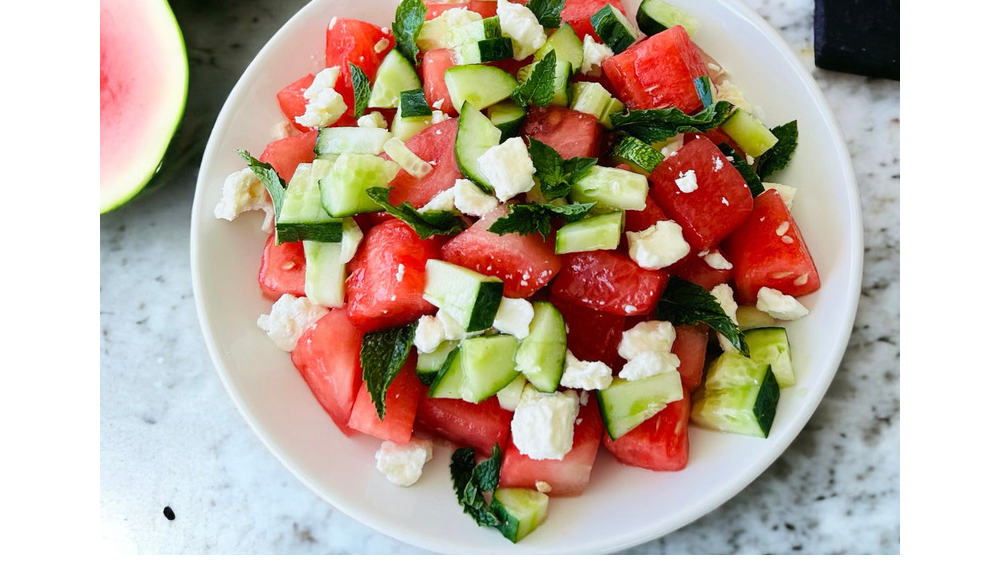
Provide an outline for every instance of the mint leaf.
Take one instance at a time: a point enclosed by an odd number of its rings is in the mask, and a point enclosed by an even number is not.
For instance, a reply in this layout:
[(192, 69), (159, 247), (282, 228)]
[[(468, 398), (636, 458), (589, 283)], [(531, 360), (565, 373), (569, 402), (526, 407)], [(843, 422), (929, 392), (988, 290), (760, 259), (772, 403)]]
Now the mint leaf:
[(765, 191), (763, 185), (757, 174), (746, 160), (735, 150), (725, 143), (721, 143), (717, 146), (723, 154), (731, 159), (730, 161), (740, 173), (747, 185), (753, 197), (756, 197)]
[(425, 20), (427, 9), (422, 0), (403, 0), (397, 8), (395, 20), (391, 26), (395, 40), (397, 50), (416, 65), (419, 50), (416, 44), (416, 39)]
[(479, 526), (496, 527), (500, 526), (500, 520), (492, 511), (486, 501), (484, 494), (493, 492), (498, 484), (500, 467), (502, 463), (502, 453), (498, 444), (494, 444), (491, 457), (478, 465), (475, 462), (475, 450), (470, 447), (459, 448), (453, 453), (450, 468), (454, 489), (459, 503), (462, 507), (464, 512), (472, 516)]
[(526, 235), (538, 232), (546, 239), (551, 231), (551, 220), (556, 217), (560, 217), (569, 222), (574, 222), (583, 218), (596, 203), (574, 204), (560, 206), (546, 203), (513, 204), (506, 215), (499, 218), (488, 228), (489, 232), (501, 235), (511, 233)]
[(380, 420), (384, 419), (386, 391), (403, 366), (408, 356), (415, 334), (416, 322), (405, 326), (369, 332), (363, 336), (360, 358), (362, 369), (362, 377)]
[(776, 127), (770, 130), (778, 139), (777, 143), (757, 158), (757, 173), (760, 178), (764, 179), (787, 166), (797, 145), (798, 132), (797, 121), (793, 121)]
[(354, 116), (356, 119), (363, 116), (368, 106), (371, 92), (371, 84), (369, 79), (363, 70), (353, 63), (350, 63), (351, 77), (354, 94)]
[(565, 5), (565, 0), (530, 0), (526, 7), (534, 14), (540, 25), (546, 28), (551, 29), (559, 27), (562, 21), (561, 14)]
[(749, 357), (749, 348), (739, 327), (726, 315), (718, 301), (709, 291), (698, 285), (675, 276), (670, 276), (668, 284), (655, 309), (656, 319), (668, 321), (676, 325), (692, 325), (704, 322), (724, 336), (745, 356)]
[(407, 223), (422, 240), (435, 235), (448, 235), (460, 233), (467, 226), (458, 214), (447, 211), (433, 211), (421, 212), (417, 210), (407, 201), (398, 206), (392, 205), (389, 201), (389, 188), (372, 187), (365, 190), (369, 197), (386, 211), (390, 215)]
[(534, 138), (529, 138), (528, 151), (536, 171), (536, 176), (540, 183), (542, 195), (548, 200), (565, 197), (569, 194), (571, 185), (583, 177), (592, 166), (597, 163), (597, 158), (573, 157), (565, 161), (555, 149)]
[(265, 187), (270, 195), (275, 210), (274, 214), (276, 221), (280, 214), (285, 194), (285, 185), (272, 166), (268, 163), (261, 162), (249, 154), (246, 150), (241, 149), (237, 152), (248, 164), (248, 166), (254, 173)]
[(533, 64), (531, 72), (525, 81), (517, 86), (511, 96), (514, 101), (523, 106), (533, 105), (543, 107), (548, 106), (554, 98), (554, 91), (556, 60), (555, 50), (551, 50), (538, 62)]
[(668, 139), (680, 133), (704, 132), (718, 127), (729, 118), (734, 108), (730, 102), (719, 101), (694, 115), (689, 115), (674, 107), (663, 109), (635, 110), (611, 114), (610, 118), (614, 129), (625, 132), (645, 142), (650, 144)]

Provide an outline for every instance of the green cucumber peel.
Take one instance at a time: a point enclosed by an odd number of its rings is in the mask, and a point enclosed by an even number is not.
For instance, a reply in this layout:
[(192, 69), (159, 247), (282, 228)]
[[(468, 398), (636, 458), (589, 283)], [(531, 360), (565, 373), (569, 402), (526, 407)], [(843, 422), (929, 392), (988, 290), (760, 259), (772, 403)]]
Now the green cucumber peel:
[(610, 115), (612, 126), (616, 130), (625, 132), (649, 144), (663, 141), (681, 133), (705, 132), (718, 127), (729, 118), (735, 108), (730, 102), (718, 101), (695, 115), (689, 115), (674, 107), (663, 109), (635, 110), (619, 112)]
[(439, 210), (422, 212), (418, 211), (407, 201), (398, 206), (392, 205), (389, 201), (389, 188), (371, 187), (366, 190), (367, 195), (390, 215), (407, 223), (421, 239), (426, 239), (436, 235), (451, 235), (460, 233), (467, 226), (457, 213)]
[(721, 143), (717, 146), (725, 156), (731, 159), (731, 163), (741, 175), (746, 183), (753, 197), (756, 197), (765, 191), (765, 190), (760, 178), (747, 161), (735, 150), (726, 143)]
[(422, 0), (403, 0), (397, 8), (395, 19), (391, 26), (395, 40), (397, 50), (407, 58), (412, 64), (416, 65), (419, 49), (415, 41), (425, 20), (427, 8)]
[(704, 108), (710, 107), (712, 103), (712, 84), (709, 77), (703, 75), (694, 79), (694, 85)]
[(497, 219), (488, 229), (489, 232), (501, 235), (511, 233), (527, 235), (537, 232), (541, 234), (543, 238), (547, 238), (551, 232), (551, 220), (556, 217), (560, 217), (567, 222), (574, 222), (584, 218), (595, 204), (595, 202), (564, 205), (556, 205), (545, 203), (513, 204), (506, 215)]
[(494, 444), (491, 457), (477, 465), (475, 459), (475, 450), (470, 447), (459, 448), (452, 455), (450, 469), (454, 489), (459, 503), (462, 507), (464, 512), (470, 515), (481, 526), (498, 528), (502, 524), (500, 520), (487, 503), (484, 494), (493, 492), (498, 485), (500, 468), (502, 464), (502, 452), (498, 444)]
[(280, 216), (285, 194), (285, 184), (274, 169), (271, 164), (262, 162), (250, 155), (246, 150), (241, 149), (237, 152), (248, 164), (248, 166), (266, 188), (271, 198), (273, 204), (275, 220)]
[(351, 78), (354, 94), (354, 115), (355, 119), (360, 118), (366, 111), (369, 103), (371, 92), (371, 82), (363, 70), (353, 63), (350, 63)]
[(570, 187), (587, 173), (596, 163), (598, 158), (575, 157), (566, 160), (553, 148), (534, 138), (529, 138), (528, 152), (536, 171), (535, 177), (539, 180), (543, 197), (550, 201), (554, 199), (566, 197), (570, 191)]
[(743, 356), (749, 357), (749, 347), (742, 332), (734, 321), (725, 313), (717, 299), (707, 289), (676, 276), (670, 276), (667, 286), (656, 307), (655, 312), (656, 319), (668, 321), (675, 325), (694, 325), (703, 322), (727, 338)]
[(407, 90), (400, 93), (400, 99), (399, 110), (402, 118), (432, 116), (432, 111), (426, 100), (424, 91), (421, 89)]
[(360, 358), (362, 369), (362, 377), (380, 420), (384, 419), (386, 407), (385, 403), (387, 390), (404, 365), (413, 342), (416, 328), (416, 322), (402, 327), (397, 327), (365, 333), (363, 337)]
[(551, 104), (554, 98), (555, 92), (556, 64), (557, 60), (555, 50), (551, 50), (537, 63), (533, 67), (527, 79), (516, 87), (511, 95), (512, 99), (522, 106), (534, 105), (541, 107), (545, 107)]
[(765, 179), (774, 173), (785, 168), (788, 164), (797, 145), (798, 134), (797, 121), (795, 120), (771, 129), (771, 132), (779, 139), (776, 144), (757, 158), (757, 174), (761, 179)]
[(562, 22), (561, 14), (565, 6), (565, 0), (530, 0), (526, 6), (535, 16), (538, 21), (544, 28), (551, 29), (557, 28)]

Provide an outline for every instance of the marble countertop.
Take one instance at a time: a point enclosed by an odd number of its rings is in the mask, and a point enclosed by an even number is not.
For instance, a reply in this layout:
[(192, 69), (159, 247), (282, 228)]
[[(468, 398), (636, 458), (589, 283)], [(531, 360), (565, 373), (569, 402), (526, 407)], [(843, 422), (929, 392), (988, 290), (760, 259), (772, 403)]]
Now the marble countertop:
[[(160, 188), (101, 218), (100, 524), (103, 550), (109, 553), (189, 554), (295, 553), (314, 554), (406, 554), (423, 552), (357, 523), (316, 497), (272, 456), (241, 417), (218, 378), (201, 335), (192, 292), (189, 246), (190, 215), (198, 164), (196, 157)], [(629, 554), (838, 553), (886, 554), (900, 551), (900, 162), (900, 83), (815, 69), (812, 58), (812, 2), (808, 0), (747, 0), (795, 49), (824, 92), (838, 120), (852, 156), (863, 204), (865, 246), (863, 288), (855, 326), (841, 368), (816, 412), (797, 439), (773, 465), (733, 499), (693, 523), (662, 538), (627, 550)], [(208, 128), (241, 72), (266, 41), (305, 1), (249, 0), (171, 1), (185, 34), (192, 67), (188, 117)]]

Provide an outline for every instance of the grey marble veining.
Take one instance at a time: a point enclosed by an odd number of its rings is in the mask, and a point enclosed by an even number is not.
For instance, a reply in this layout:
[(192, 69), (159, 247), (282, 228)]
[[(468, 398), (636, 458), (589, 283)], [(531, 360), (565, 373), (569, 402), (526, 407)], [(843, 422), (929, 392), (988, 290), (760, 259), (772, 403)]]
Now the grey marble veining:
[[(351, 553), (402, 554), (423, 552), (371, 530), (336, 511), (299, 483), (263, 446), (237, 412), (216, 375), (200, 333), (191, 289), (189, 246), (190, 211), (197, 169), (195, 158), (166, 185), (101, 218), (101, 546), (109, 553)], [(632, 554), (741, 553), (898, 553), (900, 549), (899, 188), (899, 83), (818, 70), (812, 64), (812, 3), (808, 0), (753, 0), (746, 2), (769, 21), (801, 56), (830, 102), (850, 149), (864, 206), (865, 254), (863, 288), (855, 329), (841, 367), (819, 409), (792, 445), (768, 470), (728, 503), (676, 532), (624, 552)], [(172, 3), (184, 30), (192, 68), (190, 114), (209, 128), (230, 89), (260, 47), (304, 2), (256, 0), (203, 2), (176, 0)], [(171, 521), (163, 515), (166, 505), (175, 513)]]

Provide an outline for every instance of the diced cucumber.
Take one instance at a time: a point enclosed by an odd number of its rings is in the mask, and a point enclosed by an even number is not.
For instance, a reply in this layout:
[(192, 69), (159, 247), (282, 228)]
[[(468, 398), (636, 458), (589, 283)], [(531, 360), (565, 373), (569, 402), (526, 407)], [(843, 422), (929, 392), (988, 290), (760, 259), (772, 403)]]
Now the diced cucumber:
[(734, 140), (745, 153), (756, 158), (776, 144), (778, 139), (761, 121), (745, 110), (737, 108), (727, 120), (721, 125), (721, 129)]
[(443, 341), (436, 349), (431, 352), (425, 353), (418, 351), (416, 366), (416, 372), (420, 380), (428, 385), (433, 382), (453, 350), (458, 347), (459, 341)]
[(451, 27), (445, 31), (444, 40), (446, 46), (452, 49), (463, 45), (489, 39), (499, 38), (502, 37), (499, 17), (493, 16), (481, 20), (469, 22), (464, 24)]
[(313, 164), (305, 163), (298, 165), (286, 189), (280, 214), (275, 223), (275, 236), (277, 244), (307, 240), (335, 243), (341, 240), (343, 228), (342, 220), (331, 217), (324, 209), (321, 203), (321, 196), (318, 184), (313, 175)]
[(630, 135), (622, 134), (614, 143), (609, 151), (609, 155), (613, 161), (628, 164), (634, 172), (648, 176), (664, 159), (664, 155), (650, 145)]
[(405, 142), (428, 127), (432, 124), (432, 116), (403, 118), (401, 112), (397, 111), (390, 126), (390, 131), (393, 137)]
[(342, 243), (320, 242), (305, 240), (303, 246), (306, 263), (305, 282), (305, 294), (311, 303), (328, 307), (340, 307), (344, 306), (346, 264), (342, 260)]
[(796, 382), (791, 360), (790, 348), (785, 327), (767, 327), (747, 330), (744, 331), (744, 336), (750, 351), (750, 358), (756, 361), (770, 365), (778, 384), (782, 388), (793, 386)]
[(430, 173), (433, 167), (414, 153), (398, 138), (393, 138), (385, 143), (384, 149), (386, 154), (404, 170), (412, 176), (419, 179)]
[(401, 117), (405, 118), (422, 117), (427, 117), (432, 115), (432, 111), (426, 101), (425, 94), (422, 89), (416, 89), (414, 90), (407, 90), (400, 93), (399, 110)]
[(531, 383), (539, 391), (547, 393), (555, 392), (562, 376), (567, 348), (567, 337), (565, 321), (557, 308), (549, 302), (536, 301), (532, 304), (534, 311), (534, 315), (529, 325), (529, 333), (519, 345), (516, 355), (516, 367)]
[(465, 331), (472, 332), (487, 329), (491, 327), (500, 304), (503, 292), (503, 282), (497, 277), (483, 275), (475, 271), (440, 260), (431, 259), (426, 262), (426, 280), (423, 297), (430, 303), (436, 306), (456, 320)]
[(489, 193), (492, 193), (492, 187), (483, 175), (479, 171), (477, 161), (487, 150), (499, 144), (503, 133), (492, 123), (493, 122), (471, 103), (467, 102), (461, 107), (455, 144), (456, 161), (461, 172), (467, 177)]
[(596, 204), (592, 210), (597, 213), (615, 210), (641, 210), (645, 208), (649, 184), (645, 176), (621, 169), (595, 165), (584, 176), (571, 186), (570, 199), (575, 203), (588, 203), (592, 202)]
[(464, 374), (462, 369), (461, 352), (461, 348), (456, 346), (448, 355), (445, 361), (442, 365), (437, 375), (429, 386), (428, 393), (429, 397), (437, 398), (462, 399), (462, 387), (464, 383)]
[(572, 96), (572, 102), (571, 109), (592, 115), (606, 128), (611, 129), (610, 115), (613, 102), (617, 101), (602, 85), (596, 82), (581, 81), (571, 84)]
[(564, 226), (557, 230), (556, 234), (555, 249), (556, 254), (563, 254), (596, 250), (615, 250), (619, 245), (624, 224), (624, 211), (613, 211), (608, 213), (592, 216)]
[(512, 412), (516, 407), (527, 381), (526, 377), (522, 374), (520, 374), (506, 386), (495, 394), (501, 407)]
[(658, 413), (670, 403), (682, 399), (684, 392), (679, 373), (676, 370), (669, 372), (635, 380), (615, 379), (607, 389), (596, 391), (602, 417), (611, 440), (616, 440)]
[(482, 16), (478, 13), (456, 5), (455, 8), (447, 10), (437, 17), (423, 23), (416, 39), (416, 44), (420, 51), (425, 53), (431, 50), (448, 47), (446, 40), (447, 29), (458, 27), (471, 22), (482, 20)]
[(392, 49), (387, 55), (379, 67), (372, 85), (371, 93), (368, 106), (372, 108), (395, 108), (399, 103), (400, 93), (407, 90), (421, 89), (422, 85), (418, 75), (410, 61), (396, 49)]
[(394, 178), (400, 169), (398, 164), (374, 155), (352, 154), (343, 154), (334, 161), (321, 159), (313, 162), (312, 177), (317, 180), (321, 196), (322, 206), (331, 217), (349, 217), (359, 213), (379, 211), (383, 208), (368, 196), (365, 190), (371, 187), (388, 187), (388, 183)]
[(739, 305), (736, 313), (738, 326), (744, 330), (763, 327), (771, 327), (776, 325), (775, 321), (771, 316), (764, 312), (757, 309), (755, 305)]
[(477, 111), (510, 97), (518, 83), (514, 77), (502, 69), (486, 65), (472, 64), (474, 65), (458, 65), (448, 68), (445, 72), (445, 83), (451, 99), (455, 107), (462, 108), (467, 100)]
[(494, 491), (491, 503), (491, 510), (497, 515), (500, 520), (499, 530), (503, 536), (513, 542), (518, 542), (544, 522), (547, 516), (548, 496), (536, 490), (521, 488), (507, 488), (501, 487)]
[(515, 367), (515, 354), (518, 348), (518, 342), (516, 337), (504, 334), (468, 338), (460, 342), (462, 367), (464, 382), (462, 386), (462, 399), (468, 402), (478, 403), (494, 395), (509, 384), (519, 375)]
[(510, 100), (506, 100), (493, 105), (487, 108), (487, 115), (490, 120), (501, 132), (500, 143), (512, 137), (519, 135), (521, 125), (525, 118), (527, 113), (527, 109)]
[[(561, 61), (557, 60), (555, 66), (555, 71), (553, 81), (553, 98), (549, 105), (568, 107), (572, 96), (572, 81), (573, 73), (571, 63), (567, 61)], [(527, 81), (537, 64), (536, 62), (521, 68), (518, 73), (518, 79), (522, 82)]]
[(327, 127), (319, 130), (314, 151), (317, 156), (347, 154), (368, 154), (377, 155), (382, 152), (384, 143), (393, 136), (386, 129), (367, 127)]
[(637, 41), (639, 34), (638, 29), (616, 8), (609, 3), (592, 15), (590, 19), (596, 34), (616, 54), (620, 53)]
[(485, 39), (461, 45), (453, 49), (455, 63), (459, 65), (468, 65), (498, 61), (513, 57), (513, 45), (510, 38), (504, 37)]
[(697, 20), (684, 11), (662, 0), (643, 0), (638, 9), (636, 16), (636, 21), (640, 30), (647, 35), (651, 36), (676, 25), (681, 25), (690, 37), (694, 37), (700, 26)]
[(709, 367), (706, 374), (704, 386), (696, 391), (692, 399), (691, 420), (699, 426), (724, 432), (767, 438), (774, 419), (780, 394), (778, 383), (770, 366), (742, 356), (739, 352), (731, 350), (722, 353)]
[(583, 61), (583, 43), (569, 23), (564, 23), (552, 33), (534, 55), (534, 61), (539, 61), (550, 51), (555, 50), (557, 61), (566, 61), (571, 63), (572, 74), (578, 73)]

